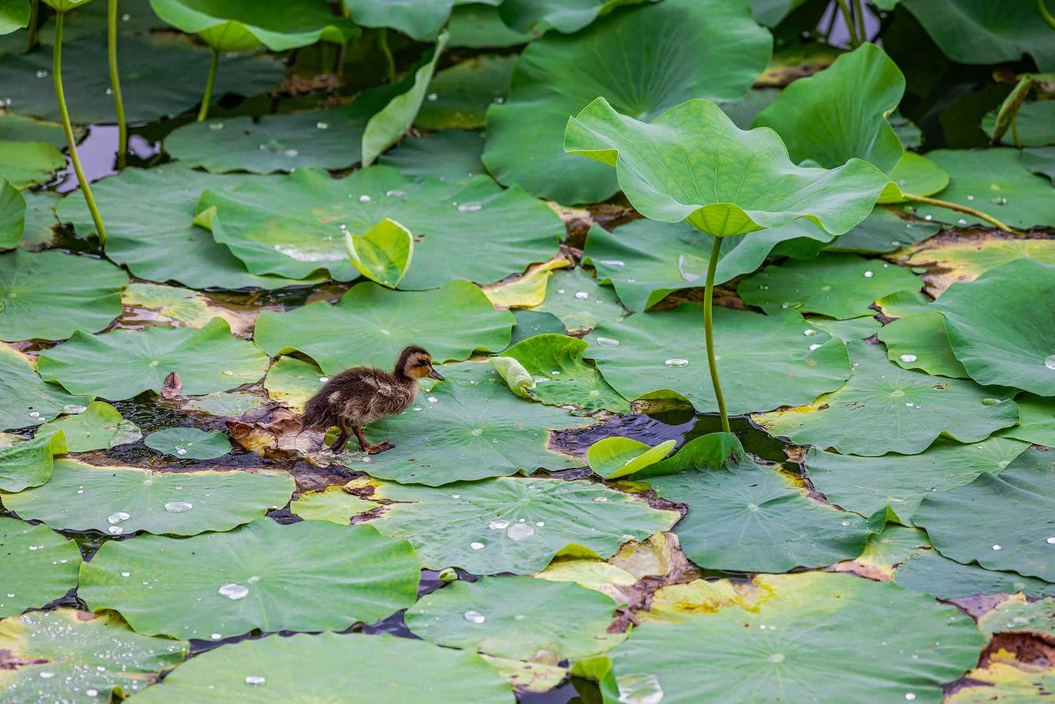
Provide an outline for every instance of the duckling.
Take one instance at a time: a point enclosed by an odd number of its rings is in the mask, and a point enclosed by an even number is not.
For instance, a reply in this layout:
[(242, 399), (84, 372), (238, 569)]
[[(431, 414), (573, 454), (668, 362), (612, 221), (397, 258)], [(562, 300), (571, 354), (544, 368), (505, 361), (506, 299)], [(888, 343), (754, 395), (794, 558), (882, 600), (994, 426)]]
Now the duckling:
[(392, 374), (376, 368), (358, 367), (345, 370), (331, 378), (306, 404), (301, 429), (324, 429), (337, 425), (341, 432), (331, 448), (336, 453), (343, 451), (352, 432), (357, 437), (361, 451), (371, 454), (377, 454), (393, 447), (387, 440), (370, 446), (367, 442), (362, 428), (386, 416), (400, 413), (408, 409), (415, 400), (418, 390), (417, 380), (426, 377), (442, 381), (443, 377), (433, 368), (431, 357), (425, 349), (417, 346), (408, 346), (401, 351)]

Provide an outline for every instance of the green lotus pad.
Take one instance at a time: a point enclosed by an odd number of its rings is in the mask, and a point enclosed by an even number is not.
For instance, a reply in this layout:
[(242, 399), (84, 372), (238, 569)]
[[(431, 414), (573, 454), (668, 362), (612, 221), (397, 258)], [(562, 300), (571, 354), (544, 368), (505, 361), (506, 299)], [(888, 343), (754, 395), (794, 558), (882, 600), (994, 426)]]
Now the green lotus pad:
[(813, 317), (806, 319), (809, 324), (847, 343), (858, 340), (865, 340), (876, 334), (882, 327), (881, 323), (874, 317), (863, 317), (840, 321), (826, 318)]
[[(1019, 150), (1001, 148), (982, 150), (937, 150), (929, 152), (926, 157), (950, 174), (950, 185), (939, 194), (941, 199), (979, 210), (1013, 227), (1024, 228), (1055, 225), (1055, 200), (1051, 199), (1052, 186), (1049, 180), (1031, 173), (1024, 165)], [(935, 206), (913, 204), (905, 207), (920, 217), (931, 217), (936, 221), (963, 226), (981, 224), (990, 227), (988, 223), (967, 214)]]
[(496, 5), (501, 0), (399, 0), (395, 2), (388, 0), (344, 0), (344, 3), (351, 12), (353, 20), (361, 26), (375, 28), (394, 28), (418, 41), (433, 40), (449, 19), (453, 6), (467, 2), (480, 2), (490, 5)]
[(1037, 303), (1049, 301), (1055, 293), (1055, 267), (1028, 259), (1021, 259), (988, 271), (973, 282), (953, 284), (932, 307), (945, 316), (945, 326), (955, 355), (973, 379), (983, 384), (996, 384), (1015, 387), (1043, 396), (1055, 396), (1055, 308)]
[(1042, 174), (1051, 180), (1055, 180), (1055, 147), (1045, 147), (1047, 148), (1024, 149), (1022, 153), (1022, 160), (1023, 166), (1032, 172)]
[(293, 514), (307, 520), (316, 520), (327, 521), (344, 525), (348, 525), (352, 517), (380, 508), (380, 504), (360, 498), (354, 494), (349, 493), (339, 486), (331, 486), (321, 491), (309, 492), (304, 493), (290, 504), (290, 509)]
[(647, 623), (634, 629), (629, 639), (609, 652), (611, 671), (605, 681), (605, 704), (616, 704), (618, 699), (678, 703), (715, 699), (731, 704), (753, 704), (760, 701), (815, 701), (821, 704), (842, 704), (849, 700), (913, 701), (940, 704), (943, 696), (942, 684), (956, 679), (974, 665), (985, 642), (971, 618), (953, 607), (891, 584), (875, 582), (846, 575), (806, 574), (756, 577), (754, 585), (766, 594), (756, 609), (724, 608), (715, 613), (687, 614), (672, 623)]
[(1055, 447), (1055, 399), (1039, 397), (1032, 394), (1020, 394), (1014, 400), (1019, 407), (1020, 415), (1019, 424), (1003, 430), (997, 434), (1001, 437), (1010, 438), (1048, 447)]
[(407, 272), (411, 264), (414, 246), (413, 234), (397, 222), (385, 218), (360, 237), (346, 233), (345, 238), (346, 249), (351, 262), (361, 275), (388, 288), (396, 288)]
[(148, 390), (160, 393), (166, 376), (173, 371), (180, 376), (183, 395), (202, 395), (260, 381), (267, 369), (269, 360), (265, 354), (252, 343), (235, 338), (225, 320), (217, 318), (201, 329), (188, 328), (180, 329), (153, 327), (138, 331), (121, 330), (94, 336), (78, 330), (66, 343), (42, 352), (38, 364), (41, 376), (50, 381), (56, 381), (72, 392), (97, 395), (112, 400), (126, 399)]
[[(244, 175), (218, 176), (192, 170), (180, 164), (167, 164), (151, 170), (129, 168), (117, 175), (92, 184), (92, 189), (109, 234), (105, 252), (116, 263), (125, 265), (137, 277), (157, 282), (174, 281), (198, 289), (215, 287), (232, 289), (254, 287), (271, 289), (297, 283), (280, 277), (254, 275), (224, 246), (215, 242), (207, 230), (193, 226), (195, 207), (202, 191), (207, 189), (214, 193), (250, 182), (278, 182), (277, 178)], [(79, 236), (85, 239), (96, 231), (83, 197), (64, 198), (57, 209), (59, 220), (73, 224)], [(149, 204), (151, 218), (142, 218), (142, 208)]]
[(10, 341), (35, 339), (58, 340), (68, 338), (77, 330), (96, 332), (107, 327), (122, 311), (121, 292), (128, 284), (128, 277), (122, 270), (103, 260), (54, 252), (31, 253), (19, 250), (0, 257), (0, 339)]
[(122, 293), (122, 303), (136, 323), (168, 325), (175, 327), (203, 327), (215, 317), (222, 317), (229, 322), (236, 333), (245, 332), (251, 327), (252, 312), (246, 315), (243, 309), (224, 307), (211, 298), (195, 291), (175, 286), (144, 283), (133, 283)]
[(54, 465), (54, 456), (68, 453), (66, 436), (62, 430), (50, 429), (39, 433), (32, 439), (24, 440), (16, 436), (9, 436), (12, 440), (4, 440), (0, 445), (0, 491), (9, 492), (18, 492), (28, 487), (39, 486), (47, 482), (52, 473)]
[(0, 176), (4, 177), (8, 183), (17, 188), (21, 188), (47, 182), (55, 172), (65, 167), (66, 163), (65, 156), (52, 145), (42, 142), (13, 141), (0, 139)]
[(132, 540), (106, 543), (81, 570), (79, 597), (94, 610), (107, 609), (119, 612), (138, 633), (213, 640), (259, 630), (264, 632), (344, 630), (357, 622), (375, 622), (415, 603), (421, 565), (408, 542), (384, 537), (370, 526), (347, 527), (320, 521), (306, 521), (284, 526), (264, 517), (232, 532), (206, 534), (185, 540), (150, 535)]
[[(575, 115), (598, 96), (607, 96), (618, 111), (650, 120), (671, 106), (702, 96), (715, 100), (734, 101), (745, 95), (770, 58), (771, 37), (755, 23), (746, 4), (714, 0), (673, 0), (656, 4), (646, 3), (610, 14), (576, 35), (565, 37), (553, 33), (528, 45), (514, 71), (507, 101), (488, 110), (486, 128), (488, 139), (483, 161), (501, 183), (522, 185), (531, 194), (567, 204), (604, 201), (620, 189), (614, 173), (605, 167), (563, 152), (564, 134), (569, 115)], [(647, 88), (642, 86), (642, 76), (649, 76)]]
[[(551, 29), (567, 34), (573, 33), (589, 25), (598, 18), (614, 11), (623, 6), (636, 4), (646, 0), (576, 0), (566, 1), (544, 0), (506, 0), (499, 5), (499, 14), (508, 25), (517, 31), (541, 34)], [(659, 0), (647, 0), (653, 2)]]
[(610, 288), (602, 286), (586, 269), (579, 267), (571, 269), (560, 269), (552, 273), (546, 286), (545, 301), (531, 310), (548, 313), (558, 318), (570, 334), (586, 332), (594, 328), (601, 322), (616, 322), (626, 317), (627, 313), (616, 295)]
[(842, 389), (821, 396), (809, 405), (752, 416), (753, 420), (774, 436), (788, 437), (796, 444), (831, 448), (843, 454), (878, 456), (893, 452), (904, 454), (920, 454), (940, 436), (946, 436), (963, 443), (980, 442), (998, 430), (1018, 423), (1019, 411), (1013, 401), (1003, 400), (999, 391), (980, 386), (970, 381), (932, 377), (919, 372), (903, 369), (887, 360), (882, 346), (853, 342), (848, 347), (855, 371)]
[(318, 302), (284, 313), (263, 311), (256, 325), (255, 340), (264, 350), (274, 356), (293, 350), (300, 351), (315, 360), (328, 375), (353, 366), (374, 366), (391, 370), (402, 348), (412, 344), (426, 347), (436, 362), (467, 359), (475, 350), (499, 351), (508, 344), (514, 318), (506, 311), (497, 311), (477, 287), (465, 281), (452, 281), (439, 290), (423, 292), (394, 292), (372, 283), (363, 283), (348, 291), (336, 306)]
[(508, 91), (513, 69), (518, 60), (518, 56), (503, 56), (485, 55), (465, 60), (437, 73), (428, 87), (429, 95), (414, 119), (415, 125), (430, 130), (460, 129), (465, 130), (482, 128), (485, 124), (485, 113), (492, 103), (503, 102)]
[(620, 186), (632, 205), (645, 217), (664, 222), (685, 221), (717, 237), (740, 235), (787, 224), (804, 217), (831, 234), (844, 234), (867, 217), (888, 180), (877, 168), (856, 158), (833, 170), (797, 167), (790, 161), (779, 137), (769, 129), (741, 131), (716, 104), (700, 98), (671, 108), (649, 124), (618, 113), (604, 98), (598, 98), (568, 123), (564, 149), (616, 167)]
[(146, 446), (164, 454), (184, 459), (205, 460), (216, 459), (231, 452), (231, 443), (223, 433), (213, 431), (207, 432), (191, 427), (164, 428), (145, 437)]
[[(1055, 542), (1055, 456), (1051, 451), (1029, 450), (1021, 455), (999, 475), (984, 473), (969, 485), (925, 497), (915, 516), (916, 523), (926, 529), (935, 548), (944, 556), (965, 564), (976, 562), (986, 569), (1014, 571), (1019, 574), (1055, 582), (1055, 563), (1052, 559)], [(969, 514), (970, 521), (962, 520)]]
[(269, 370), (264, 385), (270, 399), (299, 412), (303, 412), (304, 405), (329, 378), (322, 375), (321, 371), (315, 364), (292, 357), (284, 356), (277, 359)]
[(60, 431), (64, 433), (66, 446), (69, 452), (75, 453), (111, 449), (122, 445), (136, 442), (142, 438), (141, 430), (132, 422), (125, 420), (113, 406), (104, 402), (92, 402), (82, 412), (63, 416), (40, 426), (36, 434), (38, 438)]
[(931, 310), (925, 312), (902, 317), (887, 324), (877, 332), (878, 339), (886, 345), (889, 359), (907, 369), (919, 369), (929, 374), (953, 378), (970, 378), (961, 362), (954, 355), (946, 329), (945, 320), (941, 313)]
[(98, 704), (111, 701), (115, 694), (127, 697), (156, 683), (163, 672), (181, 663), (189, 651), (189, 644), (185, 641), (137, 635), (113, 615), (99, 615), (68, 609), (46, 612), (34, 612), (0, 622), (0, 650), (8, 654), (9, 667), (0, 672), (0, 704), (70, 700), (75, 691), (79, 700)]
[(24, 236), (27, 205), (24, 196), (15, 186), (0, 175), (0, 250), (13, 248), (18, 246)]
[(832, 503), (864, 515), (871, 515), (887, 506), (903, 524), (912, 524), (914, 515), (921, 501), (932, 493), (966, 485), (984, 472), (998, 474), (1029, 447), (1027, 443), (1011, 439), (991, 438), (982, 442), (966, 445), (941, 438), (921, 454), (910, 456), (890, 454), (879, 457), (861, 457), (831, 453), (814, 447), (809, 450), (805, 462), (812, 485)]
[(989, 660), (988, 667), (978, 668), (966, 674), (968, 684), (950, 695), (945, 702), (949, 704), (989, 704), (993, 702), (1006, 702), (1010, 704), (1028, 704), (1039, 696), (1043, 697), (1055, 687), (1055, 671), (1031, 666), (1018, 667), (1010, 657), (1008, 661), (995, 659)]
[(1049, 638), (1055, 637), (1055, 599), (1047, 598), (1032, 602), (1027, 601), (1024, 595), (1018, 594), (1003, 602), (979, 619), (979, 628), (989, 636), (999, 633), (1025, 632), (1040, 634)]
[[(460, 277), (484, 284), (521, 271), (531, 262), (546, 261), (556, 252), (558, 239), (566, 230), (555, 212), (517, 189), (503, 190), (488, 177), (478, 176), (464, 186), (433, 181), (414, 182), (388, 166), (361, 170), (340, 181), (318, 171), (300, 170), (277, 182), (249, 183), (225, 192), (205, 191), (198, 205), (199, 213), (215, 208), (211, 223), (214, 239), (226, 245), (255, 273), (303, 278), (322, 268), (339, 280), (351, 280), (359, 274), (350, 264), (344, 245), (344, 232), (361, 235), (387, 216), (415, 233), (417, 260), (431, 265), (412, 267), (400, 286), (413, 290), (435, 288)], [(503, 243), (476, 257), (464, 257), (464, 252), (479, 249), (480, 241)], [(496, 233), (495, 223), (506, 223), (510, 230)]]
[(246, 0), (151, 0), (151, 7), (158, 17), (183, 32), (197, 35), (214, 49), (221, 51), (236, 51), (253, 49), (262, 44), (270, 50), (278, 52), (311, 45), (323, 40), (343, 44), (360, 33), (351, 20), (335, 16), (328, 8), (310, 0), (279, 0), (262, 4)]
[(518, 342), (490, 360), (514, 393), (521, 398), (536, 400), (551, 406), (576, 406), (586, 413), (603, 409), (616, 413), (630, 413), (630, 404), (615, 391), (601, 376), (597, 369), (581, 359), (588, 346), (585, 341), (558, 334), (540, 334)]
[[(715, 348), (729, 412), (735, 414), (807, 403), (821, 394), (838, 389), (849, 376), (850, 368), (844, 343), (813, 328), (796, 312), (781, 309), (769, 315), (718, 308), (714, 312)], [(601, 323), (589, 338), (588, 358), (593, 359), (604, 378), (625, 398), (634, 399), (658, 389), (669, 389), (689, 399), (700, 413), (717, 411), (703, 345), (703, 311), (698, 305), (684, 304), (671, 311), (635, 315), (618, 324)]]
[(517, 32), (506, 25), (499, 16), (497, 8), (487, 4), (462, 4), (454, 6), (447, 28), (450, 33), (450, 46), (457, 48), (476, 48), (493, 49), (506, 48), (528, 43), (535, 38), (534, 34)]
[(417, 704), (425, 700), (456, 701), (460, 704), (515, 704), (512, 688), (478, 654), (439, 647), (425, 642), (394, 637), (357, 634), (301, 635), (287, 637), (275, 635), (218, 648), (193, 659), (167, 677), (163, 683), (139, 695), (140, 704), (166, 704), (173, 701), (192, 701), (202, 704), (225, 704), (250, 695), (258, 704), (306, 704), (334, 699), (348, 704)]
[[(1023, 104), (1016, 114), (1013, 128), (1008, 130), (999, 141), (1006, 145), (1015, 145), (1015, 134), (1018, 135), (1018, 146), (1033, 147), (1041, 147), (1055, 143), (1055, 102), (1049, 101)], [(993, 111), (985, 116), (981, 125), (990, 138), (994, 134), (997, 118), (997, 112)]]
[(901, 291), (918, 292), (922, 287), (923, 281), (908, 269), (875, 260), (867, 260), (851, 254), (826, 254), (815, 260), (791, 261), (778, 266), (772, 265), (740, 283), (737, 290), (745, 303), (769, 310), (780, 307), (842, 319), (867, 316), (872, 313), (870, 306), (880, 298)]
[(216, 471), (154, 472), (134, 467), (94, 466), (70, 460), (57, 460), (50, 480), (43, 486), (4, 496), (4, 506), (27, 519), (41, 521), (57, 529), (74, 530), (94, 530), (113, 535), (129, 534), (141, 531), (157, 534), (193, 535), (206, 531), (225, 531), (253, 520), (272, 508), (285, 506), (293, 492), (294, 482), (285, 471)]
[(1022, 576), (1016, 573), (989, 570), (974, 564), (966, 565), (944, 557), (933, 549), (901, 562), (894, 574), (895, 582), (907, 589), (925, 592), (939, 599), (957, 599), (979, 595), (1023, 593), (1031, 598), (1046, 596), (1055, 596), (1055, 585), (1040, 579)]
[(27, 26), (30, 21), (30, 5), (22, 0), (4, 0), (0, 5), (0, 35), (8, 34)]
[(395, 148), (387, 152), (379, 158), (378, 164), (395, 168), (408, 177), (419, 180), (431, 178), (450, 183), (467, 184), (476, 175), (486, 173), (486, 168), (480, 160), (485, 143), (483, 133), (460, 130), (445, 130), (414, 138), (406, 138)]
[(34, 426), (51, 420), (63, 412), (74, 412), (84, 408), (91, 401), (91, 397), (73, 396), (57, 385), (44, 382), (37, 373), (30, 359), (9, 346), (0, 344), (0, 430), (4, 430)]
[(942, 237), (909, 249), (898, 255), (906, 265), (926, 268), (927, 291), (936, 298), (944, 293), (952, 283), (973, 281), (982, 274), (1001, 265), (1027, 258), (1045, 264), (1055, 264), (1055, 240), (1043, 238), (1014, 236), (992, 231), (971, 237)]
[(625, 632), (608, 633), (616, 605), (611, 598), (594, 590), (569, 583), (550, 582), (529, 577), (484, 577), (473, 583), (458, 581), (424, 597), (406, 613), (405, 620), (411, 631), (425, 640), (443, 646), (473, 650), (499, 657), (520, 660), (543, 659), (557, 661), (596, 655), (625, 639)]
[(585, 482), (535, 478), (499, 478), (433, 488), (408, 485), (384, 484), (373, 497), (401, 502), (389, 505), (381, 518), (371, 523), (385, 534), (410, 540), (426, 568), (458, 567), (474, 574), (530, 574), (542, 571), (556, 554), (572, 544), (605, 560), (617, 552), (623, 542), (645, 539), (657, 532), (667, 530), (680, 518), (677, 512), (653, 509), (641, 500), (600, 485)]
[[(154, 35), (145, 37), (121, 36), (118, 59), (128, 122), (150, 122), (166, 116), (178, 115), (200, 103), (210, 61), (210, 51), (195, 46), (184, 37)], [(106, 43), (92, 35), (64, 44), (62, 52), (65, 96), (73, 122), (87, 124), (116, 123), (114, 101), (110, 89)], [(0, 58), (0, 85), (5, 85), (4, 94), (11, 99), (8, 109), (23, 115), (31, 115), (55, 121), (60, 119), (54, 89), (51, 51), (45, 50), (26, 54), (6, 53)], [(218, 98), (226, 93), (253, 96), (272, 90), (283, 79), (282, 63), (258, 56), (224, 57), (213, 94)]]
[[(0, 595), (0, 618), (14, 617), (28, 609), (42, 607), (51, 601), (61, 598), (77, 586), (77, 577), (82, 558), (76, 543), (54, 532), (45, 526), (33, 525), (11, 518), (0, 517), (0, 569), (4, 575), (3, 591)], [(0, 673), (0, 685), (5, 685), (6, 670)], [(4, 642), (3, 632), (5, 621), (0, 626), (0, 643)], [(5, 690), (0, 690), (0, 701), (14, 701), (3, 699)]]
[(601, 477), (610, 480), (626, 477), (649, 467), (665, 458), (675, 446), (676, 440), (669, 440), (652, 447), (644, 443), (624, 437), (607, 437), (596, 442), (587, 450), (587, 460), (592, 470)]
[(436, 385), (429, 394), (421, 394), (409, 411), (397, 416), (390, 416), (370, 426), (366, 432), (370, 438), (389, 440), (395, 447), (380, 454), (362, 458), (346, 453), (341, 459), (342, 464), (381, 479), (434, 486), (524, 472), (529, 474), (538, 468), (558, 470), (582, 465), (580, 460), (548, 450), (550, 431), (579, 427), (589, 424), (591, 420), (572, 416), (565, 411), (521, 400), (513, 396), (503, 380), (488, 364), (471, 362), (442, 367), (446, 381)]

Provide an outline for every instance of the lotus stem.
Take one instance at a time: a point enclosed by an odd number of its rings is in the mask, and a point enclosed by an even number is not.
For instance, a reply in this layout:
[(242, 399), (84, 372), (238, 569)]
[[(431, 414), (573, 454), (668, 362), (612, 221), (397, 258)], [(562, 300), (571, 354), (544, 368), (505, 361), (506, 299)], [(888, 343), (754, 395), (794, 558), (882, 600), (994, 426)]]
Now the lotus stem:
[(117, 154), (117, 166), (119, 170), (125, 169), (128, 141), (127, 126), (117, 60), (117, 28), (118, 0), (108, 0), (108, 58), (112, 93), (114, 98), (119, 134), (119, 142)]
[(855, 23), (849, 6), (846, 0), (836, 0), (842, 14), (848, 31), (851, 43), (854, 48), (860, 46), (860, 40), (858, 36)]
[(964, 213), (985, 221), (999, 229), (1012, 234), (1019, 235), (1024, 234), (1012, 228), (1002, 222), (996, 218), (978, 210), (952, 202), (917, 195), (903, 192), (902, 195), (906, 200), (944, 208)]
[(40, 8), (39, 9), (40, 0), (31, 0), (31, 12), (29, 22), (27, 28), (28, 31), (26, 53), (30, 52), (38, 45), (38, 27)]
[(1017, 115), (1012, 117), (1010, 126), (1014, 142), (1014, 146), (1017, 148), (1021, 148), (1020, 137), (1017, 128)]
[[(343, 76), (343, 69), (347, 54), (347, 47), (352, 38), (348, 37), (341, 44), (338, 50), (334, 74), (340, 80)], [(343, 1), (340, 5), (340, 15), (345, 18), (350, 18), (350, 11), (347, 5)]]
[(379, 47), (384, 55), (386, 60), (386, 72), (389, 83), (395, 81), (396, 70), (394, 57), (389, 46), (388, 39), (388, 33), (387, 28), (381, 28), (378, 33), (378, 41)]
[(1046, 6), (1044, 0), (1037, 0), (1038, 10), (1045, 22), (1053, 29), (1055, 29), (1055, 18)]
[(203, 97), (197, 120), (199, 122), (203, 121), (207, 118), (212, 96), (218, 66), (219, 54), (219, 48), (213, 48), (211, 57), (210, 66)]
[(107, 235), (105, 227), (91, 191), (90, 185), (81, 165), (70, 118), (66, 103), (61, 75), (61, 53), (64, 23), (64, 12), (57, 12), (53, 53), (53, 71), (54, 87), (71, 160), (82, 192), (92, 217), (101, 246), (105, 246), (107, 239)]
[(704, 318), (706, 345), (710, 374), (724, 432), (731, 432), (723, 394), (718, 374), (717, 361), (714, 350), (713, 327), (713, 297), (714, 281), (721, 248), (721, 238), (715, 236), (707, 273), (704, 301)]
[(865, 7), (862, 0), (854, 0), (854, 11), (855, 17), (858, 23), (858, 35), (861, 42), (865, 43), (869, 41), (868, 38), (867, 27), (865, 19)]

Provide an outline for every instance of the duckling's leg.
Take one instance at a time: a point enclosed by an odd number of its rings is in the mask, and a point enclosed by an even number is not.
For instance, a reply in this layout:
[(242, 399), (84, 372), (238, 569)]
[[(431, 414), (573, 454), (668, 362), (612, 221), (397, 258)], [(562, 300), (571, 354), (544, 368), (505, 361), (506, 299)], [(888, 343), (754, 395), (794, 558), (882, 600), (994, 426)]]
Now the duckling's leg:
[(353, 429), (359, 442), (361, 451), (371, 454), (377, 454), (393, 447), (391, 443), (386, 441), (373, 445), (368, 444), (361, 427), (353, 427)]
[(339, 453), (344, 450), (348, 442), (350, 435), (345, 419), (339, 417), (338, 422), (338, 426), (340, 430), (340, 434), (331, 447), (331, 450), (335, 453)]

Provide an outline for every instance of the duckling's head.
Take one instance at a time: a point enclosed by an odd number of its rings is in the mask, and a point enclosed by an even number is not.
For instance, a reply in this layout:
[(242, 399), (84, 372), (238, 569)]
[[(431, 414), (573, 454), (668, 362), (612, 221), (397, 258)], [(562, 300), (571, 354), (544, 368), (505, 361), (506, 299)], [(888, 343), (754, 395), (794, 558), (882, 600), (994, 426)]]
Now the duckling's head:
[(434, 370), (431, 357), (425, 349), (417, 346), (408, 346), (401, 351), (395, 366), (395, 374), (413, 379), (418, 379), (427, 377), (442, 381), (444, 377)]

